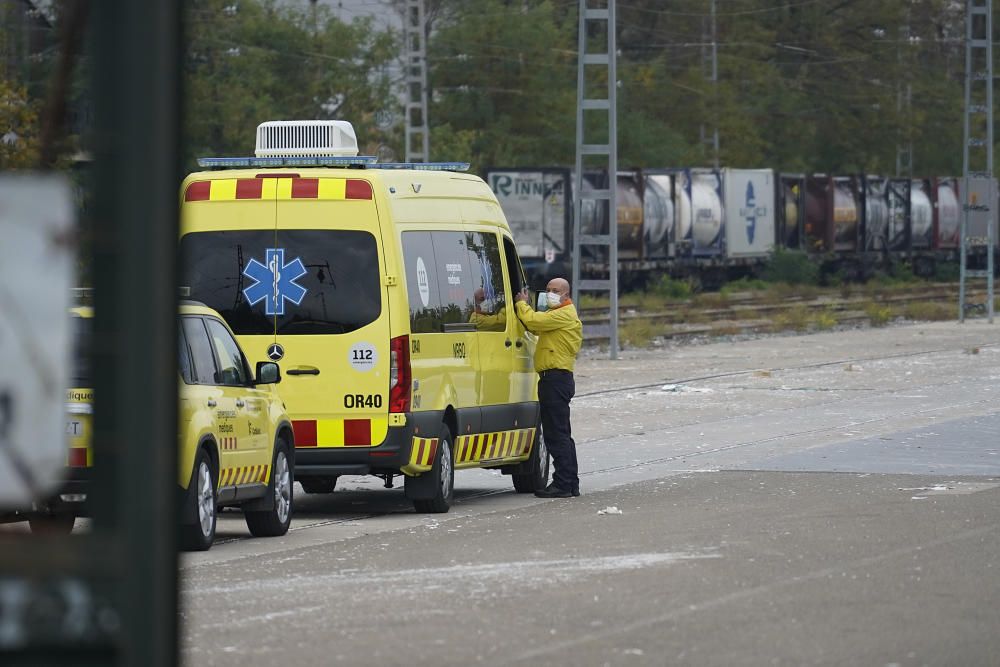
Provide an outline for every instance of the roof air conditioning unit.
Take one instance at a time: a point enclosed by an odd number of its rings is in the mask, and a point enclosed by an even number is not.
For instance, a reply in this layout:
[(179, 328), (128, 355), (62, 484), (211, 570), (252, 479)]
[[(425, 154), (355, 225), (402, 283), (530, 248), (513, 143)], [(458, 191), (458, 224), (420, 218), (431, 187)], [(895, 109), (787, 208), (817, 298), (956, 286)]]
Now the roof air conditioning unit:
[(314, 121), (270, 121), (262, 123), (257, 127), (256, 144), (256, 157), (351, 157), (359, 155), (355, 130), (349, 121)]

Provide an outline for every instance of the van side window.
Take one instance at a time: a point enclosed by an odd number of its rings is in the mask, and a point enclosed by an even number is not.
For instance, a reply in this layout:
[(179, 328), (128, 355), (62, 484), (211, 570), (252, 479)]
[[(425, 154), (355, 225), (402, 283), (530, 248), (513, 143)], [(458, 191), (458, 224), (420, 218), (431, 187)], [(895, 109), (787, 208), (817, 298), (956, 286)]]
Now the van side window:
[(510, 287), (513, 293), (517, 293), (527, 286), (527, 282), (514, 243), (508, 238), (504, 237), (504, 249), (506, 262), (511, 283)]
[(499, 246), (495, 233), (483, 232), (468, 232), (465, 237), (473, 265), (473, 282), (476, 288), (473, 295), (474, 309), (469, 321), (475, 324), (478, 331), (506, 331), (506, 305), (509, 299), (503, 277)]
[(430, 232), (414, 231), (401, 234), (412, 333), (441, 332), (441, 302), (434, 249)]
[(464, 232), (436, 232), (431, 232), (436, 261), (436, 268), (441, 298), (441, 324), (466, 323), (473, 310), (473, 272)]

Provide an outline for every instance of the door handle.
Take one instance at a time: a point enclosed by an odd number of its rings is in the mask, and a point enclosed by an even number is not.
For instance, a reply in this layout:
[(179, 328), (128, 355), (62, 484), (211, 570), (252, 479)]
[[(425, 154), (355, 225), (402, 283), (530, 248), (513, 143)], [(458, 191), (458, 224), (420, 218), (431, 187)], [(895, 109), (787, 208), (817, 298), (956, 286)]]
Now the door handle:
[(235, 405), (241, 408), (245, 406), (245, 402), (241, 399), (236, 399)]
[(509, 339), (506, 339), (505, 342), (505, 347), (511, 347), (512, 343), (513, 342)]
[(208, 399), (207, 404), (208, 407), (216, 407), (217, 403), (214, 399)]
[(321, 371), (317, 368), (313, 367), (306, 367), (304, 368), (298, 368), (286, 370), (284, 374), (291, 375), (319, 375)]

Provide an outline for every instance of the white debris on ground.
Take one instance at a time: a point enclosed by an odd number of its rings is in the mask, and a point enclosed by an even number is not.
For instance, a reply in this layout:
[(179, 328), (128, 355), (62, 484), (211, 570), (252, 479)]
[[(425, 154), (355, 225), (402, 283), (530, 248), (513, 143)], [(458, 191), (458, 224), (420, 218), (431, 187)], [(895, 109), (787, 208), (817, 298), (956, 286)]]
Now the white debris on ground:
[(666, 384), (661, 387), (660, 391), (670, 393), (713, 393), (713, 390), (709, 388), (703, 388), (691, 387), (681, 384)]
[(623, 511), (616, 506), (610, 506), (596, 512), (599, 515), (622, 515)]

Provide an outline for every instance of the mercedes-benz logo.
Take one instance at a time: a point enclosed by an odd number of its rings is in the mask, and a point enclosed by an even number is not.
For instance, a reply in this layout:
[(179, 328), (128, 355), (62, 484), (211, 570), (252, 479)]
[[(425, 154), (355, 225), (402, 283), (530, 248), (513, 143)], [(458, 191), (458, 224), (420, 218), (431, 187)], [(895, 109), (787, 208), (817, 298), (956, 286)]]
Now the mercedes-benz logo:
[(268, 357), (271, 361), (278, 361), (282, 359), (284, 355), (284, 350), (283, 346), (277, 343), (272, 343), (267, 349), (266, 353)]

